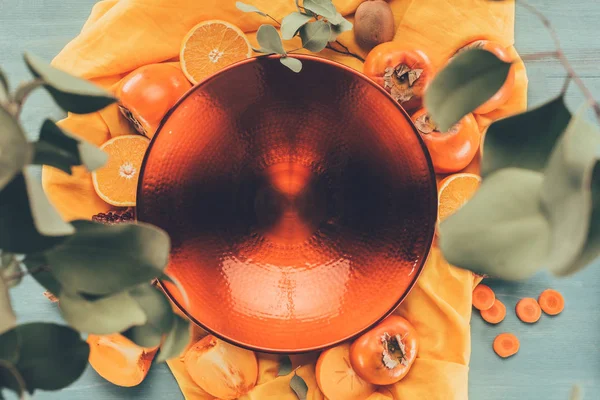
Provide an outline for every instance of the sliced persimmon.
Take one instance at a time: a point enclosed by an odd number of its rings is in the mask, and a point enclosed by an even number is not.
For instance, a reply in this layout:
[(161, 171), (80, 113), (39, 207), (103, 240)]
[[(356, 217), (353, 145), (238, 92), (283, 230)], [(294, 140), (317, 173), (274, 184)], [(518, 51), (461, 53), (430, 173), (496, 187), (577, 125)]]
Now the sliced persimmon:
[(135, 386), (141, 383), (145, 378), (149, 370), (157, 349), (148, 349), (139, 346), (120, 334), (102, 335), (102, 336), (90, 334), (86, 339), (90, 347), (89, 362), (95, 371), (106, 380), (118, 386), (129, 387)]
[(516, 314), (520, 320), (526, 323), (534, 323), (538, 321), (541, 316), (541, 310), (540, 306), (536, 300), (532, 298), (523, 298), (517, 303), (516, 308)]
[(496, 299), (494, 291), (488, 286), (484, 284), (478, 284), (473, 291), (472, 296), (472, 300), (473, 306), (477, 309), (481, 311), (489, 310), (493, 305)]
[(331, 400), (363, 400), (375, 392), (376, 387), (362, 379), (353, 369), (350, 360), (350, 344), (346, 343), (327, 350), (322, 353), (319, 358), (316, 365), (316, 377), (318, 385), (321, 390), (326, 397)]
[(556, 315), (560, 313), (564, 310), (565, 302), (562, 294), (555, 290), (551, 289), (545, 289), (540, 295), (538, 299), (538, 303), (540, 307), (546, 314), (551, 315)]
[(520, 347), (520, 343), (518, 339), (514, 334), (510, 333), (500, 333), (494, 340), (493, 345), (493, 349), (499, 357), (505, 358), (509, 357), (517, 353)]
[(501, 301), (496, 298), (491, 308), (485, 310), (481, 310), (480, 313), (483, 319), (487, 322), (491, 324), (497, 324), (504, 320), (506, 313), (506, 307)]

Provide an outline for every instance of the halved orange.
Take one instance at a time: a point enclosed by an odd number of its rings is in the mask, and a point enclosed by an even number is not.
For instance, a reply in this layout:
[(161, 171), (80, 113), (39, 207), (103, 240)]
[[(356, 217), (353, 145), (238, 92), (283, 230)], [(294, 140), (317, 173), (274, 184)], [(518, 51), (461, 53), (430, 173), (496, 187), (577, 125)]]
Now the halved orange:
[(439, 185), (438, 197), (439, 201), (438, 212), (438, 222), (442, 221), (454, 213), (459, 209), (475, 194), (481, 183), (481, 179), (478, 175), (470, 173), (457, 173), (449, 176), (443, 179)]
[(252, 53), (252, 48), (244, 33), (237, 27), (227, 22), (218, 20), (210, 20), (201, 23), (192, 28), (185, 37), (182, 43), (180, 51), (180, 62), (182, 70), (191, 83), (195, 84), (229, 65), (250, 57)]
[(141, 165), (150, 140), (142, 135), (124, 135), (122, 136), (117, 136), (104, 143), (100, 148), (106, 152), (109, 157), (106, 165), (92, 173), (92, 176), (94, 188), (99, 197), (106, 202), (115, 206), (135, 206), (137, 186)]

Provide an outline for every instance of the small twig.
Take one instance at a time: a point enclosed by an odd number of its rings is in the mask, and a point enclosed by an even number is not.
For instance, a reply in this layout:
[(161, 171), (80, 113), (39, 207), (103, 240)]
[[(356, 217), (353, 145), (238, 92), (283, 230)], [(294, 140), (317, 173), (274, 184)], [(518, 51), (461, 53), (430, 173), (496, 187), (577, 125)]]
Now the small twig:
[(558, 52), (556, 51), (550, 51), (548, 52), (541, 52), (523, 55), (522, 54), (521, 59), (524, 61), (536, 61), (548, 58), (558, 58)]
[(8, 282), (15, 280), (21, 279), (26, 276), (29, 275), (35, 275), (35, 274), (43, 271), (48, 269), (47, 265), (43, 265), (35, 267), (29, 270), (21, 270), (20, 272), (5, 278), (5, 281)]
[(266, 17), (270, 18), (273, 21), (278, 25), (281, 26), (281, 23), (276, 19), (269, 14), (266, 14)]
[(36, 89), (43, 85), (44, 81), (38, 78), (36, 79), (22, 83), (16, 88), (13, 98), (13, 102), (9, 103), (12, 107), (12, 112), (15, 117), (18, 117), (22, 109), (24, 103), (27, 97)]
[(328, 43), (326, 47), (327, 48), (337, 53), (347, 55), (359, 60), (360, 61), (364, 63), (365, 59), (358, 55), (349, 51), (347, 47), (343, 45), (338, 41), (334, 42), (337, 43), (346, 49), (343, 51), (335, 48), (330, 44), (332, 43)]
[(598, 121), (600, 122), (600, 105), (596, 100), (591, 92), (576, 72), (571, 64), (565, 55), (561, 45), (557, 31), (555, 30), (550, 21), (544, 14), (526, 0), (519, 0), (520, 3), (529, 11), (538, 17), (549, 32), (554, 42), (556, 50), (556, 56), (567, 71), (568, 75), (572, 78), (583, 93), (588, 103), (592, 106)]

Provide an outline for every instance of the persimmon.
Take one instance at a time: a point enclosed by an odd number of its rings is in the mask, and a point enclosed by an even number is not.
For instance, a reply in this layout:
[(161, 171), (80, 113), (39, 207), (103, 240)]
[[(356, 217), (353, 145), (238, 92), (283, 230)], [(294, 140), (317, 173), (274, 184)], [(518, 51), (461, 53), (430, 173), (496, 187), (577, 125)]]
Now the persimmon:
[(184, 362), (186, 370), (194, 382), (210, 395), (223, 400), (232, 400), (247, 394), (255, 385), (258, 378), (258, 362), (254, 352), (234, 346), (209, 334), (187, 350), (184, 356)]
[(120, 334), (102, 335), (102, 336), (90, 334), (86, 339), (90, 347), (89, 362), (95, 371), (106, 380), (118, 386), (129, 387), (135, 386), (141, 383), (145, 378), (150, 368), (153, 359), (157, 351), (157, 348), (148, 349), (139, 346)]
[(350, 344), (346, 343), (329, 349), (325, 351), (320, 355), (316, 365), (316, 374), (317, 384), (328, 400), (363, 400), (375, 392), (376, 387), (372, 384), (362, 379), (353, 368), (350, 361)]
[(491, 324), (497, 324), (504, 320), (506, 313), (506, 308), (504, 304), (497, 298), (490, 309), (484, 310), (480, 310), (480, 314), (483, 319), (487, 322)]
[(517, 353), (520, 347), (520, 343), (518, 339), (514, 334), (510, 333), (500, 333), (494, 340), (493, 345), (493, 349), (499, 357), (505, 358), (509, 357)]
[(555, 290), (551, 289), (546, 289), (539, 295), (538, 302), (541, 308), (546, 314), (554, 316), (560, 313), (564, 310), (565, 301), (561, 293)]
[(522, 322), (529, 323), (535, 323), (540, 319), (542, 310), (541, 310), (540, 306), (536, 300), (532, 298), (523, 298), (517, 303), (515, 311), (517, 316)]
[(364, 74), (386, 89), (394, 99), (400, 103), (405, 109), (410, 110), (418, 108), (422, 103), (422, 98), (433, 76), (433, 68), (427, 55), (422, 51), (409, 48), (397, 42), (387, 42), (377, 46), (367, 55), (363, 69)]
[(469, 113), (464, 117), (447, 132), (440, 132), (425, 108), (421, 108), (410, 117), (424, 141), (431, 157), (434, 167), (436, 173), (443, 174), (456, 172), (461, 170), (468, 166), (475, 156), (479, 148), (481, 139), (478, 125), (473, 115)]
[(350, 358), (352, 366), (359, 376), (371, 383), (377, 385), (389, 385), (397, 382), (406, 376), (415, 360), (418, 352), (418, 337), (415, 329), (409, 321), (399, 316), (393, 315), (386, 319), (374, 328), (357, 339), (352, 345), (350, 351)]
[[(478, 114), (486, 114), (500, 107), (510, 99), (515, 83), (515, 68), (513, 64), (510, 69), (507, 77), (502, 87), (489, 99), (474, 110), (473, 113)], [(479, 48), (490, 52), (494, 54), (501, 60), (508, 63), (512, 63), (514, 61), (507, 48), (506, 48), (497, 42), (488, 40), (479, 39), (470, 42), (461, 47), (455, 54), (455, 55), (467, 49)]]
[(153, 137), (163, 118), (175, 104), (192, 86), (182, 71), (172, 64), (159, 63), (142, 66), (133, 71), (121, 80), (116, 92), (119, 102), (119, 108), (121, 112), (133, 125), (138, 132), (150, 138)]

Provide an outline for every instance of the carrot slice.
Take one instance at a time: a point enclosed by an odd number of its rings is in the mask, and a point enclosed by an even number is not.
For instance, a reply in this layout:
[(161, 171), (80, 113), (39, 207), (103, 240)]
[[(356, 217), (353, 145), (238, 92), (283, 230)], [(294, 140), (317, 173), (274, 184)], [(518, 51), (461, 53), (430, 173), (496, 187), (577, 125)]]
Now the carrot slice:
[(520, 320), (526, 323), (534, 323), (538, 321), (541, 316), (541, 310), (540, 306), (536, 300), (532, 298), (523, 298), (517, 303), (516, 308), (516, 314)]
[(510, 333), (500, 333), (494, 340), (493, 345), (493, 349), (498, 356), (505, 358), (512, 356), (518, 352), (520, 347), (520, 343), (518, 339), (514, 334)]
[(544, 312), (549, 315), (556, 315), (560, 313), (564, 310), (565, 302), (562, 294), (555, 290), (551, 289), (545, 289), (540, 295), (538, 299), (539, 305)]
[(505, 318), (506, 314), (506, 308), (504, 304), (500, 300), (496, 299), (493, 304), (491, 308), (487, 310), (481, 310), (480, 313), (483, 319), (487, 322), (493, 324), (497, 324), (501, 322)]
[(474, 307), (479, 310), (489, 310), (493, 305), (496, 299), (494, 291), (488, 286), (484, 284), (478, 284), (473, 291), (472, 298), (472, 302)]

